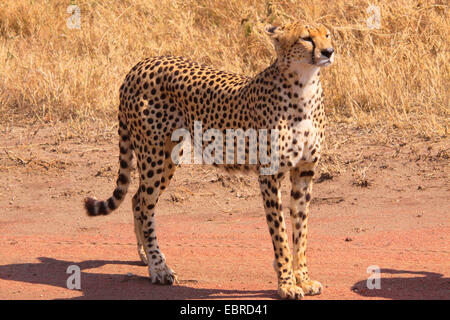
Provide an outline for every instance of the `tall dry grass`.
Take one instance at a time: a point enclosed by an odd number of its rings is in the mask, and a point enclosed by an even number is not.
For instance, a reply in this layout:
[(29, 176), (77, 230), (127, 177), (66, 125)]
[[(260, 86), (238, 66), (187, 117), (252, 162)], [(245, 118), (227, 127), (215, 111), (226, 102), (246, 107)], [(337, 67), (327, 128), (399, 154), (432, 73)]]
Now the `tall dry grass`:
[[(219, 68), (252, 75), (266, 67), (273, 58), (272, 46), (261, 31), (266, 23), (283, 23), (299, 19), (312, 20), (326, 24), (332, 33), (337, 54), (336, 63), (323, 72), (324, 88), (327, 99), (327, 112), (331, 121), (343, 121), (376, 128), (390, 128), (411, 129), (421, 134), (447, 136), (449, 121), (449, 42), (449, 6), (445, 0), (353, 1), (338, 0), (333, 1), (205, 0), (134, 0), (74, 1), (81, 9), (81, 30), (70, 29), (65, 25), (69, 15), (66, 11), (70, 1), (20, 0), (1, 0), (0, 5), (0, 125), (14, 125), (30, 121), (80, 123), (90, 120), (112, 123), (116, 117), (119, 87), (129, 69), (142, 58), (155, 55), (171, 54), (182, 55)], [(367, 29), (366, 21), (370, 14), (365, 11), (371, 3), (381, 8), (381, 29)]]

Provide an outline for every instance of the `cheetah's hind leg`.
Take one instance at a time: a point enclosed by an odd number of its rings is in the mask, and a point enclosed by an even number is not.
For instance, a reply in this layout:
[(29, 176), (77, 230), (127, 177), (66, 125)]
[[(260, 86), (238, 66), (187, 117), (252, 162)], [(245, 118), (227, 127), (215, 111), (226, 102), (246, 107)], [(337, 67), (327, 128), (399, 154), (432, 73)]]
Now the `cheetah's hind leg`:
[[(140, 195), (141, 185), (132, 200), (132, 207), (134, 215), (135, 234), (136, 234), (138, 254), (141, 260), (144, 265), (148, 265), (148, 258), (145, 252), (143, 238), (144, 237), (142, 228), (145, 216), (142, 213), (140, 206)], [(170, 158), (166, 158), (163, 174), (161, 178), (160, 193), (159, 197), (168, 186), (173, 176), (176, 169), (176, 166)], [(167, 152), (164, 156), (167, 157)]]
[(134, 216), (135, 236), (136, 234), (137, 244), (137, 248), (139, 256), (141, 261), (144, 265), (148, 265), (148, 259), (146, 254), (145, 251), (143, 243), (143, 230), (142, 232), (143, 217), (141, 213), (140, 202), (140, 187), (139, 189), (133, 197), (132, 202), (132, 207)]
[(152, 283), (165, 284), (173, 284), (178, 282), (175, 272), (167, 265), (165, 256), (161, 251), (157, 241), (155, 217), (155, 208), (161, 194), (166, 188), (175, 171), (175, 167), (171, 157), (171, 143), (166, 143), (164, 149), (156, 144), (149, 144), (148, 151), (137, 157), (140, 176), (140, 180), (139, 195), (136, 199), (136, 205), (139, 204), (139, 212), (135, 212), (135, 215), (138, 227), (136, 227), (138, 243), (138, 250), (141, 251), (139, 243), (143, 244), (143, 249), (147, 258), (149, 275)]

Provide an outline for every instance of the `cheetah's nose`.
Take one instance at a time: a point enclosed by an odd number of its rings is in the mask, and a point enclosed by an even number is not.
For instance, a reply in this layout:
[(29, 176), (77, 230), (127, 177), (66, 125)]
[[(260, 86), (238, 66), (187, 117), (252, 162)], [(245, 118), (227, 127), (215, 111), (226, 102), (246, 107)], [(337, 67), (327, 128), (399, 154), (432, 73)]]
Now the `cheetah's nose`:
[(332, 48), (326, 48), (328, 49), (323, 49), (321, 52), (321, 54), (328, 58), (330, 58), (334, 51), (334, 49)]

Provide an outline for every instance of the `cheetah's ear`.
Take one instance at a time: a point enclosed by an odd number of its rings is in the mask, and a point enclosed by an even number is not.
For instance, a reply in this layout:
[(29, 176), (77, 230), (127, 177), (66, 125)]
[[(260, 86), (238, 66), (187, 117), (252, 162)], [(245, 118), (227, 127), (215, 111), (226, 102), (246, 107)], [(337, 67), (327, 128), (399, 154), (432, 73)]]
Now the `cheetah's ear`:
[(266, 34), (270, 36), (273, 39), (277, 39), (283, 32), (281, 27), (275, 26), (269, 24), (265, 26), (265, 30)]
[(267, 25), (265, 28), (265, 31), (272, 41), (273, 44), (276, 51), (280, 48), (281, 36), (284, 34), (283, 29), (284, 28), (271, 25)]

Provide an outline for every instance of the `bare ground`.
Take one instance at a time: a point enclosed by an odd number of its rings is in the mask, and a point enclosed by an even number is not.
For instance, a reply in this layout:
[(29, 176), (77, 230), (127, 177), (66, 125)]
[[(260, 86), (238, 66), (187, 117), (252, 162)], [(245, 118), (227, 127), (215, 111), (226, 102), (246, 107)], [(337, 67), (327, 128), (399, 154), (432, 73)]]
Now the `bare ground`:
[[(147, 270), (139, 261), (136, 248), (131, 209), (131, 197), (136, 189), (136, 175), (127, 198), (119, 209), (107, 217), (88, 218), (82, 208), (83, 198), (91, 194), (99, 198), (108, 198), (114, 187), (118, 161), (117, 138), (110, 129), (86, 131), (84, 136), (72, 136), (61, 126), (34, 126), (4, 130), (0, 136), (0, 261), (0, 299), (276, 299), (276, 277), (272, 267), (273, 254), (256, 178), (231, 176), (210, 167), (186, 166), (178, 169), (170, 186), (159, 200), (157, 218), (159, 243), (170, 265), (178, 274), (181, 283), (172, 287), (152, 285), (147, 278)], [(327, 147), (314, 188), (309, 225), (308, 255), (310, 274), (324, 285), (323, 295), (304, 299), (450, 299), (450, 224), (448, 139), (381, 134), (374, 131), (337, 125), (329, 130)], [(67, 267), (73, 263), (81, 268), (81, 290), (70, 290), (66, 288)], [(366, 285), (368, 267), (373, 265), (381, 267), (381, 289), (369, 290)], [(283, 192), (284, 204), (288, 199), (289, 182), (287, 178)]]

